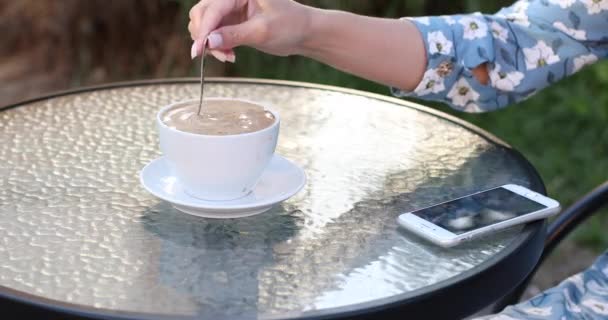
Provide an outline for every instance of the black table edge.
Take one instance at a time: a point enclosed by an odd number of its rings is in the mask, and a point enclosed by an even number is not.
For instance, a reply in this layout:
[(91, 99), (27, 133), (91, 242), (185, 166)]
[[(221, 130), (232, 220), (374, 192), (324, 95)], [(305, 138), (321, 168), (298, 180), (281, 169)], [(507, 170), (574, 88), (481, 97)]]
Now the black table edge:
[[(457, 319), (475, 312), (509, 292), (525, 279), (539, 260), (543, 247), (546, 229), (545, 221), (537, 221), (526, 226), (519, 237), (514, 240), (501, 251), (484, 262), (458, 275), (428, 286), (399, 295), (363, 303), (329, 309), (325, 309), (321, 312), (312, 311), (302, 314), (286, 315), (287, 319), (367, 319), (372, 317), (382, 319), (399, 319), (405, 317), (419, 318), (446, 319)], [(507, 148), (525, 165), (528, 172), (533, 178), (531, 189), (546, 195), (544, 183), (536, 170), (522, 154), (497, 137), (478, 127), (458, 118), (437, 110), (408, 101), (383, 95), (333, 86), (281, 80), (246, 78), (210, 78), (205, 81), (220, 83), (262, 84), (317, 89), (351, 94), (389, 102), (408, 107), (433, 115), (461, 126), (494, 144)], [(41, 315), (71, 316), (110, 319), (165, 319), (169, 317), (179, 320), (180, 316), (157, 315), (96, 308), (53, 300), (22, 292), (0, 285), (0, 298), (6, 299), (1, 305), (13, 302), (25, 305), (21, 307), (36, 307), (40, 309), (23, 311)], [(109, 83), (56, 92), (1, 107), (0, 112), (35, 102), (68, 95), (93, 91), (137, 86), (198, 83), (197, 78), (173, 78)], [(473, 291), (472, 287), (483, 288), (483, 291)]]

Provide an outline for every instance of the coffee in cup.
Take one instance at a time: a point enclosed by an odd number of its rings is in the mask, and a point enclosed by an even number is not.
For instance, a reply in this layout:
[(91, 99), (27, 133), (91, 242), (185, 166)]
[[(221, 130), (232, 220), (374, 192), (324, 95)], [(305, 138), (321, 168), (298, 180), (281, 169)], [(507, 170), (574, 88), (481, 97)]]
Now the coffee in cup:
[(271, 112), (267, 111), (262, 106), (252, 103), (238, 100), (216, 99), (205, 101), (200, 116), (198, 113), (198, 103), (179, 105), (165, 111), (162, 117), (162, 121), (168, 126), (177, 130), (196, 134), (211, 135), (231, 135), (247, 133), (258, 131), (268, 127), (274, 123), (275, 119)]
[(157, 114), (160, 148), (173, 174), (189, 196), (205, 200), (232, 200), (245, 196), (251, 192), (272, 158), (277, 144), (280, 120), (277, 113), (257, 103), (239, 99), (225, 98), (207, 98), (203, 103), (202, 116), (198, 115), (198, 100), (186, 101), (169, 105), (161, 109)]

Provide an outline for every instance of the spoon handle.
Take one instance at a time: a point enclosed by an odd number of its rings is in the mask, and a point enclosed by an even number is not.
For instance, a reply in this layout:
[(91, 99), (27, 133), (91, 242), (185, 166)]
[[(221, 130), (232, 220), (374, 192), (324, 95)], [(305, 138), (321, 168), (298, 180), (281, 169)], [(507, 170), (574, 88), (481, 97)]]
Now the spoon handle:
[(201, 114), (202, 106), (204, 91), (204, 64), (205, 58), (206, 40), (203, 44), (202, 52), (201, 53), (200, 74), (200, 93), (198, 110), (197, 114), (200, 116)]

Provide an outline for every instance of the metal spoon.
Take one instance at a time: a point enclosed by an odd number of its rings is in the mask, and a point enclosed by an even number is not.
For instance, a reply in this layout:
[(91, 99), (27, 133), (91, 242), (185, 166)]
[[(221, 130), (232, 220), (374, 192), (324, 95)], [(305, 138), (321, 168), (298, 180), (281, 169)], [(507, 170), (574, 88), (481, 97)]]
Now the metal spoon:
[(204, 90), (204, 63), (205, 59), (206, 39), (203, 44), (201, 55), (201, 59), (200, 74), (201, 72), (200, 79), (200, 93), (198, 110), (197, 114), (200, 116), (201, 114), (203, 98)]

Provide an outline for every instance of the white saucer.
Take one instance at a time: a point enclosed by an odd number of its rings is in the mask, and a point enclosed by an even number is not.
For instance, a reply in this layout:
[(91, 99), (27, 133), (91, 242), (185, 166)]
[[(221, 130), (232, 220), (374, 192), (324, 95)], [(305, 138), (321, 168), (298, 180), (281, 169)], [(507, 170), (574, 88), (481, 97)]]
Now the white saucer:
[(183, 212), (197, 216), (209, 218), (236, 218), (249, 216), (261, 213), (268, 210), (274, 205), (287, 199), (299, 192), (305, 184), (306, 178), (304, 171), (299, 167), (283, 157), (275, 154), (252, 192), (246, 196), (235, 200), (225, 201), (210, 201), (194, 198), (185, 193), (175, 176), (171, 173), (168, 165), (163, 157), (154, 160), (144, 167), (140, 173), (140, 180), (145, 189), (155, 196), (170, 203), (177, 209)]

